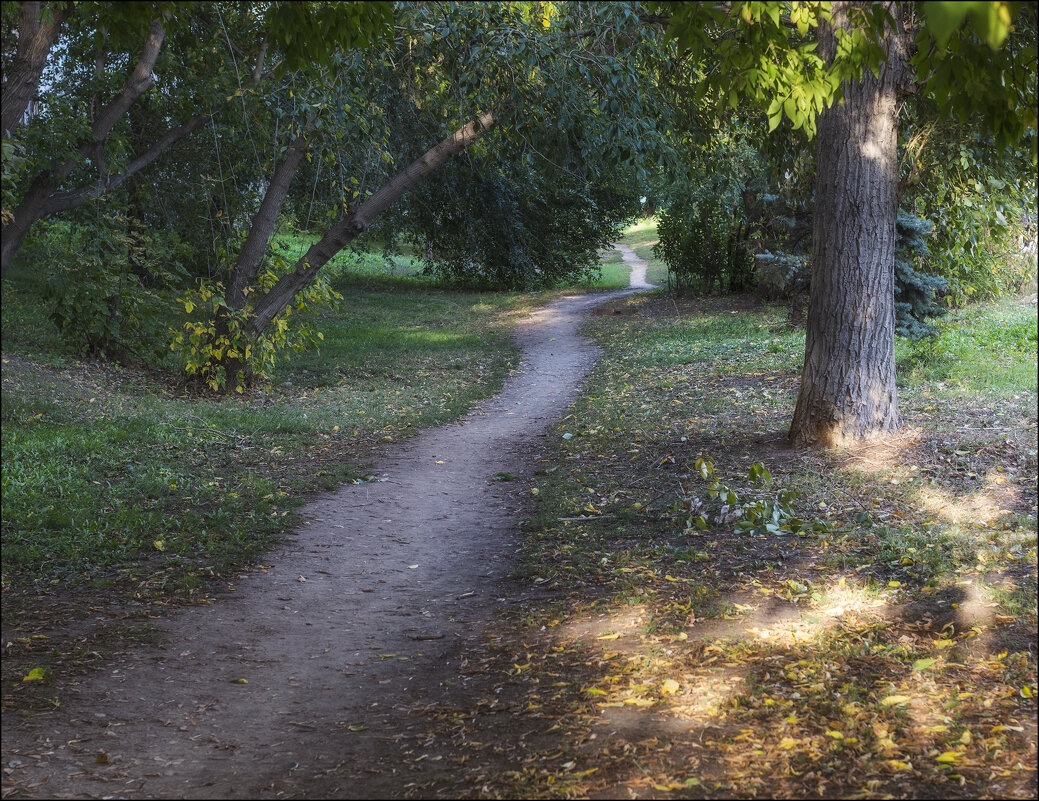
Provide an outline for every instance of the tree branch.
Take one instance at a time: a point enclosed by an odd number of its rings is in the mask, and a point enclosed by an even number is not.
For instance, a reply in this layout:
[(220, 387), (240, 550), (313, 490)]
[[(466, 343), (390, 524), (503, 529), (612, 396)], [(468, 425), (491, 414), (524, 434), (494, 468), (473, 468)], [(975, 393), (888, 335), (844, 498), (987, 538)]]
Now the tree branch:
[(2, 138), (6, 140), (24, 117), (30, 101), (37, 92), (42, 73), (61, 26), (72, 10), (72, 3), (65, 3), (55, 9), (51, 22), (42, 22), (40, 18), (41, 2), (22, 2), (16, 53), (9, 67), (5, 67), (2, 94), (0, 101), (0, 127)]
[(126, 180), (147, 166), (169, 147), (211, 120), (220, 108), (212, 114), (198, 115), (187, 122), (168, 131), (139, 156), (128, 163), (122, 173), (107, 176), (107, 179), (100, 179), (92, 184), (83, 186), (69, 192), (52, 195), (46, 200), (40, 214), (41, 218), (72, 209), (81, 205), (89, 199), (96, 198), (107, 192), (117, 188)]
[(448, 136), (406, 167), (355, 209), (346, 215), (297, 261), (294, 271), (282, 277), (256, 304), (251, 326), (254, 333), (259, 334), (285, 307), (295, 296), (312, 282), (319, 269), (351, 241), (368, 228), (372, 221), (428, 174), (487, 134), (498, 123), (494, 112), (486, 112)]

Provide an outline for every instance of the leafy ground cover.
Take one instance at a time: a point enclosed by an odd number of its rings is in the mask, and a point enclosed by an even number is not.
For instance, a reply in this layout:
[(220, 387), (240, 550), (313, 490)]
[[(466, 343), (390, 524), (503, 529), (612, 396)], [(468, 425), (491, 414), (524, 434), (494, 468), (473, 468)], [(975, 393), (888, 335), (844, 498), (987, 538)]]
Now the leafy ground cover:
[[(80, 358), (62, 344), (47, 318), (32, 282), (5, 281), (2, 379), (3, 621), (18, 631), (4, 638), (5, 700), (13, 703), (33, 686), (22, 684), (22, 663), (66, 662), (63, 675), (73, 675), (73, 663), (95, 664), (121, 631), (138, 630), (157, 604), (204, 601), (211, 585), (260, 560), (279, 534), (295, 524), (294, 511), (311, 491), (369, 480), (364, 468), (382, 443), (395, 442), (421, 428), (454, 419), (480, 398), (495, 393), (514, 363), (516, 350), (508, 338), (511, 320), (542, 299), (528, 295), (475, 293), (418, 286), (392, 277), (343, 273), (336, 285), (345, 298), (340, 311), (322, 313), (314, 325), (325, 336), (320, 350), (300, 354), (280, 366), (271, 384), (234, 399), (200, 395), (169, 371)], [(83, 617), (103, 621), (96, 631), (83, 630)]]
[(1034, 797), (1036, 790), (1036, 321), (1034, 300), (1011, 299), (954, 313), (933, 343), (899, 346), (906, 431), (893, 440), (824, 453), (788, 449), (784, 439), (795, 396), (804, 333), (786, 325), (785, 311), (738, 299), (669, 299), (658, 294), (629, 299), (616, 314), (595, 316), (587, 329), (607, 351), (585, 393), (556, 431), (556, 453), (542, 461), (522, 578), (550, 600), (532, 601), (467, 661), (474, 702), (425, 710), (429, 730), (408, 758), (448, 757), (455, 772), (415, 792), (488, 797)]

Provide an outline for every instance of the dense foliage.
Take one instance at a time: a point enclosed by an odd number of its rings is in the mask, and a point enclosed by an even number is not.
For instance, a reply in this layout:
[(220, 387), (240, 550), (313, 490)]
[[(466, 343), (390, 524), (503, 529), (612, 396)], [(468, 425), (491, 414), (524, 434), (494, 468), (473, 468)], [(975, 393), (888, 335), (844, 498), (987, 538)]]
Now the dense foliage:
[[(42, 4), (40, 20), (57, 26), (34, 100), (3, 140), (4, 259), (24, 241), (16, 259), (46, 273), (55, 324), (80, 349), (129, 354), (171, 344), (187, 369), (224, 388), (229, 364), (200, 364), (198, 354), (246, 353), (227, 338), (236, 318), (246, 319), (305, 262), (276, 257), (270, 238), (281, 229), (325, 235), (423, 158), (437, 142), (481, 114), (493, 113), (493, 127), (363, 225), (351, 246), (405, 249), (438, 278), (488, 288), (537, 289), (580, 279), (596, 271), (597, 253), (637, 211), (640, 195), (662, 210), (659, 248), (676, 289), (755, 291), (768, 298), (805, 291), (814, 172), (809, 140), (818, 115), (840, 96), (839, 82), (881, 62), (882, 7), (865, 10), (829, 65), (814, 52), (814, 30), (828, 12), (814, 4), (734, 4), (730, 11), (706, 4), (635, 3), (295, 4), (165, 2), (141, 4)], [(973, 10), (914, 13), (918, 87), (903, 108), (902, 208), (934, 223), (934, 233), (914, 239), (914, 257), (898, 261), (900, 331), (918, 336), (942, 306), (1017, 290), (1035, 280), (1035, 260), (1022, 246), (1034, 237), (1035, 183), (1026, 153), (1035, 147), (1035, 9), (1027, 4), (1005, 19), (983, 4)], [(308, 341), (299, 312), (330, 294), (317, 273), (297, 282), (270, 318), (279, 344), (260, 343), (269, 323), (240, 335), (256, 342), (250, 353), (289, 350)], [(3, 6), (4, 99), (21, 64), (22, 4)], [(146, 68), (147, 80), (133, 84), (133, 65)], [(190, 304), (189, 320), (168, 326)], [(270, 373), (266, 356), (251, 372)], [(201, 297), (224, 298), (224, 305), (196, 302)]]

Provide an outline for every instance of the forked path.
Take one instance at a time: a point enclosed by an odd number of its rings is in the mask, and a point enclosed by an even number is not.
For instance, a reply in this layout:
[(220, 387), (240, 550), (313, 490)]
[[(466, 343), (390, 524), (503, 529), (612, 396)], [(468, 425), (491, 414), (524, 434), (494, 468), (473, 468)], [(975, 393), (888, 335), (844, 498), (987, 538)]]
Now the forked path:
[(169, 798), (382, 797), (401, 795), (412, 777), (402, 771), (397, 743), (408, 739), (406, 708), (423, 703), (446, 703), (466, 690), (457, 662), (467, 639), (479, 633), (504, 601), (503, 580), (518, 561), (521, 482), (494, 481), (499, 472), (529, 477), (539, 440), (574, 398), (581, 380), (596, 360), (596, 347), (576, 334), (584, 312), (631, 290), (606, 294), (566, 297), (531, 314), (515, 332), (524, 358), (501, 392), (455, 423), (422, 432), (376, 466), (378, 481), (346, 487), (316, 499), (302, 510), (307, 523), (267, 560), (274, 567), (245, 576), (236, 589), (210, 607), (191, 608), (164, 622), (163, 644), (142, 649), (83, 682), (54, 714), (21, 721), (8, 714), (3, 721), (5, 797), (165, 797)]

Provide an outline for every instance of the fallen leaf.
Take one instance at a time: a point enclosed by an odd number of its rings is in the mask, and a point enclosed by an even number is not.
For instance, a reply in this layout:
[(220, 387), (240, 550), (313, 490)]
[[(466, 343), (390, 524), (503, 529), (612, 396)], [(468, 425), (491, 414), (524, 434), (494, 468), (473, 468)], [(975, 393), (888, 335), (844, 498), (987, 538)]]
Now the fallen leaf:
[(907, 696), (901, 695), (891, 695), (881, 700), (880, 705), (883, 707), (888, 707), (897, 704), (906, 703), (911, 699)]

